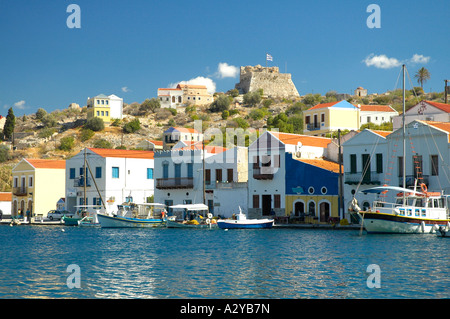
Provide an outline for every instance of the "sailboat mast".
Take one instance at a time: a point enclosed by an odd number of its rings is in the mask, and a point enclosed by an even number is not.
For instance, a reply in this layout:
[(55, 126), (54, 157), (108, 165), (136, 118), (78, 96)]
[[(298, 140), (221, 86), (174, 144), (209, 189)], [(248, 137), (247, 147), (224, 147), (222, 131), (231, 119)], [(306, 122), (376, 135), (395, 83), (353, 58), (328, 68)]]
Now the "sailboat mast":
[[(403, 95), (403, 105), (402, 122), (403, 146), (403, 160), (402, 158), (403, 163), (402, 168), (403, 188), (406, 188), (406, 133), (405, 124), (406, 126), (405, 120), (406, 122), (405, 113), (405, 65), (404, 63), (402, 67), (403, 73), (403, 89), (402, 87)], [(405, 205), (405, 199), (406, 195), (407, 194), (403, 193), (403, 202)]]

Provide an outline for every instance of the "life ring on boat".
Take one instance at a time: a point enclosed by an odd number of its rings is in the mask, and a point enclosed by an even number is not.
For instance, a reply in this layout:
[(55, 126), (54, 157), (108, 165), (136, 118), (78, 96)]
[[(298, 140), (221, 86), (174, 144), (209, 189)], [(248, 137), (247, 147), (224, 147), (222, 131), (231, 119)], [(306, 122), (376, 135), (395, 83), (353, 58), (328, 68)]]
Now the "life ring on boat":
[(207, 216), (210, 220), (213, 216), (212, 213), (208, 213)]
[(207, 226), (208, 225), (212, 222), (211, 221), (208, 217), (205, 222), (206, 222)]
[(427, 193), (427, 187), (425, 183), (421, 183), (421, 185), (420, 183), (421, 189), (423, 193)]

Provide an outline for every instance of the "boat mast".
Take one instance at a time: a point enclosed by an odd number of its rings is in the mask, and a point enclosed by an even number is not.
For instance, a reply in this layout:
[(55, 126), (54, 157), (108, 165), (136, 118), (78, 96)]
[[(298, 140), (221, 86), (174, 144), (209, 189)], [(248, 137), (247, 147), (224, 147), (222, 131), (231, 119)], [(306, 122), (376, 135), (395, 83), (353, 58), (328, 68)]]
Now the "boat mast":
[(86, 159), (86, 147), (84, 150), (84, 184), (83, 182), (84, 190), (84, 199), (83, 204), (85, 207), (86, 209), (86, 190), (87, 176)]
[[(402, 177), (403, 181), (402, 182), (403, 188), (406, 188), (406, 139), (405, 118), (405, 64), (402, 65), (403, 75), (403, 89), (402, 87), (403, 95), (403, 102), (402, 125), (403, 142), (403, 146), (402, 173)], [(406, 195), (404, 191), (403, 193), (403, 203), (405, 206), (406, 202)]]

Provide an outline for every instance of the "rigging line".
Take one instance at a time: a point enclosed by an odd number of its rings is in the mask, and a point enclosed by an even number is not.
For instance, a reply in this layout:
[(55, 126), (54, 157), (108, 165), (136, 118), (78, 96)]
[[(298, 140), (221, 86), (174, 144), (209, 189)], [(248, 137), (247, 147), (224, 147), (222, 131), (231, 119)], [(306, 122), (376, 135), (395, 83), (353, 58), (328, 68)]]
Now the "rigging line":
[(370, 166), (372, 159), (381, 138), (382, 137), (378, 137), (374, 146), (373, 146), (369, 160), (365, 163), (365, 167), (363, 169), (361, 178), (356, 188), (355, 194), (357, 193), (361, 185), (363, 180), (363, 176), (365, 176), (367, 172), (367, 170)]
[(397, 88), (397, 87), (399, 80), (400, 76), (402, 73), (402, 68), (401, 68), (398, 76), (397, 79), (396, 83), (394, 87), (394, 92)]

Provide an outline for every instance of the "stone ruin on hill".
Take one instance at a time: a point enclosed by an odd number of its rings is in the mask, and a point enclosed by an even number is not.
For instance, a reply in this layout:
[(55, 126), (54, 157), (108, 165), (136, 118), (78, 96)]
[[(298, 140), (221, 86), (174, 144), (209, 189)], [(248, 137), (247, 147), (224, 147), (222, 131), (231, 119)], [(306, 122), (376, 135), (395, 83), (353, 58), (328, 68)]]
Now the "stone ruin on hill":
[(262, 89), (265, 96), (272, 97), (288, 98), (299, 97), (299, 94), (291, 78), (291, 74), (287, 73), (280, 73), (278, 67), (262, 67), (261, 65), (240, 67), (240, 82), (235, 85), (235, 88), (239, 90), (240, 94), (244, 94)]

